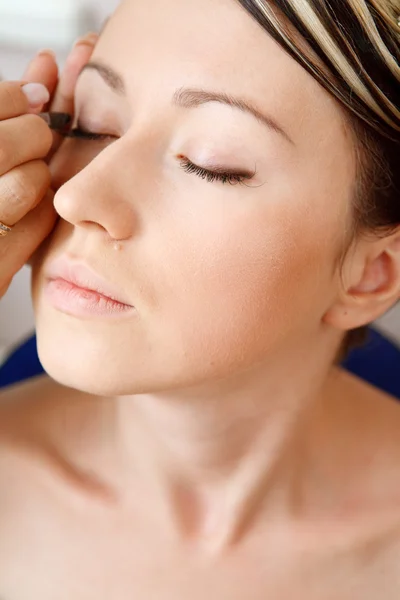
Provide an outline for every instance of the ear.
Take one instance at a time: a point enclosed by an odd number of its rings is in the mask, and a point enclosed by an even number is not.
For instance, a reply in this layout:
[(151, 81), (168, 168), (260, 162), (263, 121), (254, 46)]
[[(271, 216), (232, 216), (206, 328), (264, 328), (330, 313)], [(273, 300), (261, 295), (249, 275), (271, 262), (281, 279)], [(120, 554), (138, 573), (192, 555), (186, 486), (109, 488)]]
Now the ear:
[(363, 326), (374, 321), (388, 311), (400, 299), (400, 228), (394, 234), (380, 239), (359, 241), (353, 251), (347, 255), (343, 268), (343, 288), (334, 302), (323, 317), (323, 322), (329, 324), (337, 329), (345, 331)]

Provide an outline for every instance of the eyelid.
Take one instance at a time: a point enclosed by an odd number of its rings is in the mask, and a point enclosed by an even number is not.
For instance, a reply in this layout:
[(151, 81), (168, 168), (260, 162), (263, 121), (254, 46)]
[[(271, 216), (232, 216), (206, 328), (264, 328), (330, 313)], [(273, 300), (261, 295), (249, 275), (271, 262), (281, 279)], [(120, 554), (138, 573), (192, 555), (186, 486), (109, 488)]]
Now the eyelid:
[(203, 179), (205, 179), (210, 182), (219, 181), (223, 183), (230, 183), (231, 185), (242, 184), (247, 180), (252, 179), (248, 174), (244, 175), (231, 168), (225, 168), (217, 166), (213, 169), (207, 169), (197, 165), (188, 159), (183, 155), (177, 155), (182, 168), (189, 173), (194, 173)]
[[(219, 179), (224, 182), (228, 180), (238, 183), (243, 183), (244, 181), (253, 179), (257, 172), (256, 164), (253, 171), (241, 168), (229, 167), (225, 167), (218, 165), (207, 165), (201, 166), (197, 165), (181, 154), (177, 155), (182, 167), (188, 172), (193, 172), (204, 178), (211, 180)], [(72, 138), (80, 138), (89, 141), (102, 141), (108, 139), (118, 139), (117, 136), (109, 134), (99, 134), (86, 130), (79, 122), (65, 136)]]
[(117, 139), (120, 137), (111, 133), (97, 133), (90, 128), (86, 128), (79, 120), (75, 123), (74, 123), (69, 132), (69, 137), (81, 138), (83, 139), (90, 140), (88, 139), (94, 140)]
[(94, 132), (87, 130), (78, 123), (75, 127), (71, 128), (69, 132), (66, 135), (66, 137), (82, 139), (90, 141), (101, 141), (109, 139), (117, 139), (117, 136), (109, 134), (98, 134)]

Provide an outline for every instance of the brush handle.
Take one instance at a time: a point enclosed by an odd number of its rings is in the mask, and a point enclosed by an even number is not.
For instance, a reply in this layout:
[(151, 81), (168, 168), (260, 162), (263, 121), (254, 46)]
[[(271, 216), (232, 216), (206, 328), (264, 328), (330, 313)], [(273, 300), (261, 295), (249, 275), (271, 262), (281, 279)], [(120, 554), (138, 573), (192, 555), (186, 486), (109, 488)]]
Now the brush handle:
[(72, 118), (68, 113), (56, 112), (46, 112), (38, 114), (49, 126), (53, 130), (61, 134), (64, 134), (68, 131)]

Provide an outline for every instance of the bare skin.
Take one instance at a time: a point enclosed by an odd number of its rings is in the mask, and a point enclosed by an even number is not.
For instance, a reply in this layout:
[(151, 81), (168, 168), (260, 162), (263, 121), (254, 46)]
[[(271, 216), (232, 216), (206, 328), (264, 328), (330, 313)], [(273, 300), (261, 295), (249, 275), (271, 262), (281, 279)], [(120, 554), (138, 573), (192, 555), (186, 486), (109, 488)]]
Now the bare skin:
[[(91, 33), (79, 39), (70, 54), (62, 72), (60, 73), (53, 54), (45, 50), (40, 52), (32, 59), (20, 81), (0, 82), (0, 220), (13, 229), (12, 236), (2, 237), (0, 249), (0, 299), (7, 291), (13, 277), (30, 258), (32, 254), (52, 231), (57, 219), (53, 204), (54, 195), (48, 163), (62, 141), (61, 136), (51, 131), (37, 115), (43, 111), (65, 112), (73, 115), (75, 86), (78, 75), (82, 68), (90, 59), (96, 39), (96, 34)], [(23, 84), (35, 84), (36, 88), (32, 101), (22, 92)], [(49, 101), (43, 104), (39, 98), (44, 92)], [(38, 95), (38, 87), (42, 88)]]
[[(93, 66), (81, 74), (75, 90), (75, 126), (109, 136), (100, 140), (66, 139), (50, 164), (55, 208), (60, 218), (51, 236), (32, 258), (34, 304), (40, 357), (49, 376), (6, 391), (1, 404), (0, 501), (0, 595), (4, 600), (179, 599), (219, 599), (395, 600), (400, 584), (397, 573), (400, 514), (399, 464), (399, 407), (391, 398), (331, 366), (344, 331), (372, 321), (397, 301), (400, 289), (400, 231), (387, 236), (356, 239), (340, 276), (336, 261), (349, 228), (351, 193), (355, 175), (354, 146), (340, 106), (232, 0), (124, 1), (105, 29), (92, 55)], [(61, 258), (94, 270), (124, 300), (125, 312), (103, 315), (81, 312), (86, 293), (57, 301), (49, 294), (51, 268)], [(176, 106), (184, 85), (242, 96), (280, 124), (281, 130), (261, 123), (251, 115), (215, 101), (195, 107)], [(256, 173), (242, 187), (207, 180), (180, 168), (182, 156), (211, 169), (215, 164)]]
[[(109, 400), (75, 392), (43, 377), (2, 393), (0, 468), (0, 595), (5, 600), (27, 600), (32, 598), (70, 600), (144, 599), (248, 599), (349, 600), (396, 600), (400, 586), (398, 563), (400, 556), (399, 448), (400, 409), (393, 399), (339, 369), (330, 378), (329, 392), (307, 428), (307, 443), (302, 438), (301, 452), (287, 458), (296, 464), (300, 484), (289, 504), (284, 501), (279, 484), (274, 490), (281, 505), (279, 512), (268, 500), (270, 491), (267, 483), (250, 510), (249, 520), (236, 540), (217, 548), (212, 540), (219, 523), (209, 537), (191, 528), (194, 523), (166, 510), (164, 495), (156, 493), (152, 476), (121, 462), (120, 448), (106, 439), (110, 413)], [(186, 497), (186, 512), (195, 514), (194, 497)], [(137, 443), (138, 456), (144, 449)]]

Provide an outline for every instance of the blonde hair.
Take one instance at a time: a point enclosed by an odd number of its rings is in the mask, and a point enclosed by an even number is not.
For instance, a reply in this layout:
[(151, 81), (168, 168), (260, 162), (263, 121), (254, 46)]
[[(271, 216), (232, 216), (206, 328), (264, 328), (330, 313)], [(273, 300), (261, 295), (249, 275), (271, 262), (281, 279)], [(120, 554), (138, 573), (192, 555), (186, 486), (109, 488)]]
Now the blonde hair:
[[(237, 0), (280, 45), (293, 58), (341, 103), (354, 135), (358, 174), (354, 186), (353, 219), (351, 235), (341, 257), (342, 262), (355, 235), (370, 232), (384, 236), (396, 229), (400, 223), (400, 0)], [(348, 331), (338, 354), (337, 361), (343, 360), (351, 348), (362, 344), (367, 340), (368, 329), (364, 327)]]
[[(395, 7), (394, 0), (290, 0), (237, 0), (276, 40), (294, 58), (354, 114), (370, 126), (391, 137), (394, 132), (400, 133), (399, 85), (400, 81), (400, 28), (398, 24), (400, 7)], [(328, 72), (320, 67), (308, 52), (300, 47), (297, 31), (326, 67)]]

